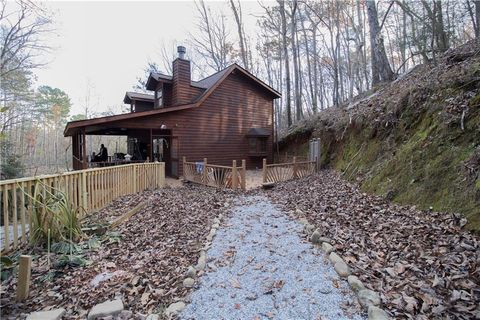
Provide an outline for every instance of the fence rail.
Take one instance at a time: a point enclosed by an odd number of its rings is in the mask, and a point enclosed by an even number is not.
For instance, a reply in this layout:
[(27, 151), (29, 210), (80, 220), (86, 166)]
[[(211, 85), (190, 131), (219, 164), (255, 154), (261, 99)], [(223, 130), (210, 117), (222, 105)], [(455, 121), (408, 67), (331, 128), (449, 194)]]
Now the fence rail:
[(79, 208), (80, 219), (104, 207), (120, 196), (131, 194), (148, 189), (164, 187), (165, 181), (165, 163), (150, 163), (132, 164), (110, 167), (81, 170), (52, 175), (47, 175), (10, 180), (0, 181), (0, 204), (3, 229), (1, 251), (6, 252), (17, 247), (20, 243), (28, 241), (27, 234), (31, 225), (34, 208), (33, 200), (35, 192), (50, 193), (55, 194), (58, 190), (64, 193), (74, 208)]
[(226, 188), (235, 189), (240, 188), (245, 191), (246, 187), (246, 165), (245, 160), (242, 160), (242, 164), (239, 168), (237, 165), (236, 160), (233, 160), (231, 168), (230, 166), (215, 165), (209, 164), (206, 157), (202, 162), (187, 162), (185, 156), (183, 159), (183, 171), (184, 179), (188, 181), (204, 185), (220, 188)]
[(288, 180), (305, 177), (312, 174), (316, 171), (317, 163), (316, 161), (302, 161), (298, 162), (296, 158), (297, 157), (293, 157), (293, 162), (285, 163), (272, 164), (268, 164), (265, 158), (263, 161), (262, 180), (263, 184), (275, 183)]

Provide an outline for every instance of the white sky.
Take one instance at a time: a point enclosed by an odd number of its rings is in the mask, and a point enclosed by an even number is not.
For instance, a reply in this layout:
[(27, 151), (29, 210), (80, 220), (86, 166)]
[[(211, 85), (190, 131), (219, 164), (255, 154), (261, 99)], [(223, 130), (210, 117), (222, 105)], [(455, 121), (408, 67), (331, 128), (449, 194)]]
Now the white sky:
[[(189, 33), (196, 35), (196, 8), (193, 1), (122, 2), (48, 2), (44, 5), (53, 11), (56, 31), (49, 40), (54, 49), (48, 60), (48, 65), (36, 71), (38, 85), (48, 85), (62, 89), (70, 96), (73, 104), (71, 115), (84, 112), (85, 99), (90, 91), (90, 105), (94, 112), (101, 112), (113, 107), (115, 112), (119, 113), (125, 91), (129, 91), (136, 82), (136, 78), (142, 75), (148, 60), (157, 61), (161, 66), (160, 53), (162, 43), (170, 47), (174, 43), (185, 45)], [(256, 1), (242, 2), (246, 32), (254, 32), (256, 19), (253, 15), (263, 11)], [(227, 16), (231, 16), (227, 2), (206, 2), (214, 8), (224, 8)], [(232, 28), (232, 36), (236, 36), (232, 18), (228, 21)], [(192, 49), (187, 47), (187, 52)]]

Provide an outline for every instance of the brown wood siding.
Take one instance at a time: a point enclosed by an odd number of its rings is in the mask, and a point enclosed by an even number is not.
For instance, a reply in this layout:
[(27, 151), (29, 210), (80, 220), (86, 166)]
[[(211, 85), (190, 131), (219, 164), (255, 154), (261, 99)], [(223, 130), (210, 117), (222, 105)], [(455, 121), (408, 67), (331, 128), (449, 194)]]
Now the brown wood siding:
[(268, 139), (267, 148), (267, 158), (270, 163), (273, 159), (273, 101), (271, 96), (261, 89), (253, 81), (238, 73), (232, 73), (224, 81), (201, 106), (195, 108), (141, 118), (117, 122), (118, 126), (131, 128), (158, 129), (163, 124), (172, 130), (172, 135), (179, 137), (179, 152), (180, 160), (184, 155), (190, 161), (201, 161), (206, 156), (211, 164), (230, 165), (233, 160), (240, 161), (244, 158), (247, 162), (247, 169), (261, 168), (262, 157), (253, 158), (248, 155), (248, 139), (246, 135), (249, 129), (253, 127), (268, 129), (271, 134)]

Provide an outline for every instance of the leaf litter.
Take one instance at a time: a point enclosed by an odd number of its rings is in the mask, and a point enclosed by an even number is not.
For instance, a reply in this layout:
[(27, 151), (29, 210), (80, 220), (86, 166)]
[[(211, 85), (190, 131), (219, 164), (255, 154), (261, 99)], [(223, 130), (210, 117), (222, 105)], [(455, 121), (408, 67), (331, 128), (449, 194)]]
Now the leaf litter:
[(478, 236), (464, 229), (465, 219), (459, 214), (419, 210), (412, 206), (402, 206), (390, 203), (379, 196), (368, 195), (360, 191), (357, 185), (345, 181), (335, 171), (323, 170), (307, 178), (280, 183), (272, 190), (264, 192), (273, 202), (292, 212), (301, 211), (300, 215), (318, 228), (323, 236), (333, 239), (337, 251), (344, 257), (355, 274), (364, 282), (367, 287), (380, 293), (382, 302), (388, 312), (396, 319), (431, 319), (435, 318), (456, 319), (480, 319), (480, 242)]

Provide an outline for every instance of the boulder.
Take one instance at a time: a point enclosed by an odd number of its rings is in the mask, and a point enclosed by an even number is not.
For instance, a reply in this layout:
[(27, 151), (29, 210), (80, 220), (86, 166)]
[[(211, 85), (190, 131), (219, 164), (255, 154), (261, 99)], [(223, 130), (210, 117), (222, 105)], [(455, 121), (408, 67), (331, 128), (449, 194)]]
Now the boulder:
[(145, 320), (160, 320), (160, 316), (157, 314), (151, 314), (147, 316)]
[(304, 225), (304, 226), (309, 224), (308, 220), (305, 218), (301, 218), (297, 221), (301, 224)]
[(338, 262), (344, 262), (342, 258), (335, 252), (331, 252), (329, 255), (329, 260), (334, 264)]
[(88, 320), (92, 320), (97, 319), (103, 317), (114, 316), (120, 314), (123, 310), (124, 308), (123, 303), (121, 299), (114, 299), (116, 300), (111, 300), (95, 305), (90, 311), (87, 318)]
[(186, 273), (186, 276), (190, 278), (195, 278), (196, 274), (196, 271), (194, 267), (193, 266), (189, 266)]
[(350, 269), (344, 261), (339, 261), (334, 264), (334, 268), (337, 273), (340, 277), (344, 278), (348, 277), (351, 273)]
[(189, 288), (193, 287), (195, 283), (195, 280), (191, 278), (186, 278), (185, 280), (184, 278), (183, 285), (184, 287)]
[(307, 234), (311, 234), (315, 228), (315, 226), (309, 223), (308, 222), (305, 226), (305, 231)]
[(319, 240), (319, 242), (325, 242), (331, 244), (332, 242), (332, 240), (330, 238), (326, 237), (320, 237)]
[(365, 288), (363, 284), (360, 279), (356, 276), (352, 275), (349, 275), (347, 279), (348, 282), (353, 291), (357, 292)]
[(186, 304), (182, 301), (180, 301), (170, 305), (165, 311), (165, 315), (168, 317), (170, 317), (174, 315), (176, 315), (185, 309)]
[(371, 305), (368, 308), (368, 319), (371, 320), (388, 320), (390, 319), (388, 314), (383, 310), (375, 306)]
[(206, 255), (205, 251), (201, 251), (200, 254), (200, 256), (197, 263), (196, 267), (195, 267), (197, 271), (205, 269), (206, 265)]
[(378, 293), (369, 289), (363, 289), (359, 291), (358, 292), (358, 300), (361, 305), (366, 308), (372, 305), (376, 306), (380, 305), (380, 297)]
[(28, 315), (26, 319), (29, 320), (58, 320), (62, 319), (62, 317), (66, 312), (67, 311), (63, 308), (59, 308), (61, 309), (57, 309), (46, 311), (42, 311), (34, 312)]
[(326, 254), (330, 254), (333, 250), (334, 252), (334, 247), (330, 244), (326, 242), (322, 242), (321, 247), (321, 248)]
[(310, 241), (315, 244), (319, 244), (320, 243), (319, 239), (321, 236), (319, 229), (316, 229), (312, 234), (310, 238)]
[(295, 214), (298, 215), (302, 215), (305, 213), (303, 211), (297, 208), (295, 211)]

